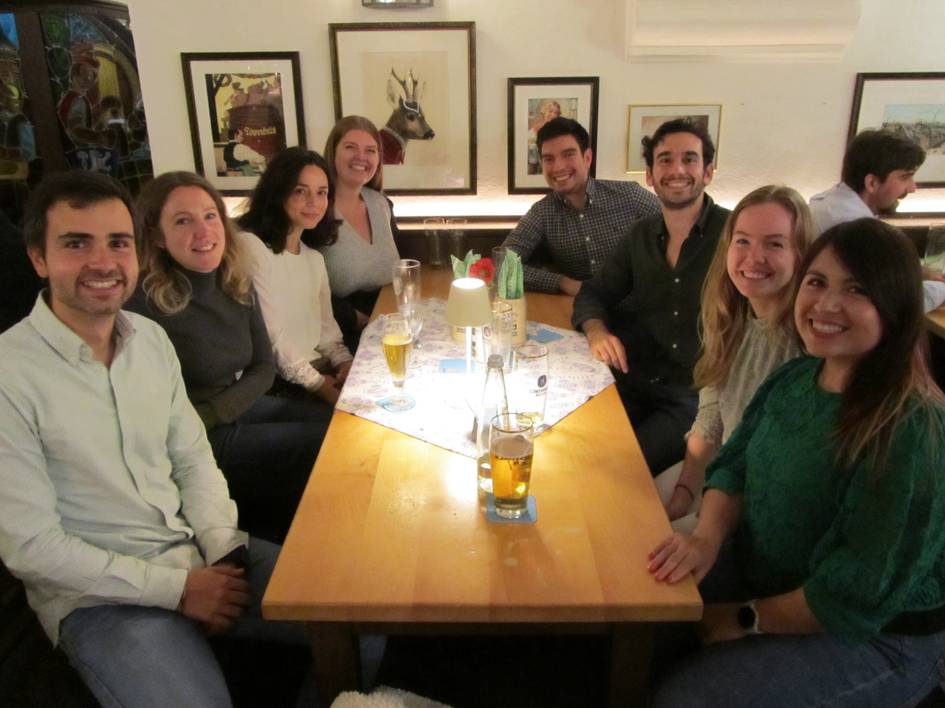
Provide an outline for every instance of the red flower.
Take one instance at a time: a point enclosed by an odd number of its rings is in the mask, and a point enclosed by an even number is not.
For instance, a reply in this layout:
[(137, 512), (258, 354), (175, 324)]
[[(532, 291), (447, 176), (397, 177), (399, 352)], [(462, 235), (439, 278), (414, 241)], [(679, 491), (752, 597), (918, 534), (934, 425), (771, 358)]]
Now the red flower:
[(487, 285), (491, 284), (495, 274), (495, 267), (491, 258), (482, 258), (471, 265), (468, 272), (468, 277), (479, 278), (483, 280)]

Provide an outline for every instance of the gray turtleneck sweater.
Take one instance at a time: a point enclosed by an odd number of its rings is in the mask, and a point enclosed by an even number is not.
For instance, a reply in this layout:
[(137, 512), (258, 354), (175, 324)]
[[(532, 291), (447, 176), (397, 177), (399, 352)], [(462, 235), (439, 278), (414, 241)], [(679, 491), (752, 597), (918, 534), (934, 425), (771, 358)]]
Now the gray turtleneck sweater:
[(180, 269), (192, 285), (192, 298), (184, 310), (172, 315), (164, 314), (143, 292), (140, 285), (125, 307), (157, 322), (164, 328), (175, 347), (189, 397), (208, 430), (219, 424), (233, 422), (260, 398), (272, 386), (275, 370), (270, 343), (257, 301), (251, 306), (240, 304), (224, 293), (218, 285), (216, 272), (204, 274)]

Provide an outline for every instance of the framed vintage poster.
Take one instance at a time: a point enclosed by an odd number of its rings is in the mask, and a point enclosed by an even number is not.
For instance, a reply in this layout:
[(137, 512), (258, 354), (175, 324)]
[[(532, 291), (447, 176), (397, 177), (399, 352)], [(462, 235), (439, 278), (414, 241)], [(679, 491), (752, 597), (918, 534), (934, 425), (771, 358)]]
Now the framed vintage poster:
[(258, 53), (181, 53), (196, 170), (224, 194), (249, 194), (267, 163), (287, 146), (305, 145), (305, 137), (298, 52), (262, 52)]
[(668, 105), (630, 105), (629, 110), (628, 143), (627, 150), (627, 173), (645, 173), (646, 167), (642, 152), (642, 138), (651, 136), (665, 121), (683, 118), (688, 119), (705, 127), (712, 139), (716, 152), (714, 163), (717, 171), (719, 163), (721, 105), (712, 105), (672, 104)]
[(883, 128), (897, 132), (916, 141), (926, 152), (926, 160), (914, 176), (918, 187), (945, 187), (945, 73), (930, 73), (857, 73), (848, 136), (848, 143), (860, 131), (870, 128)]
[(336, 119), (354, 114), (369, 118), (381, 131), (384, 168), (384, 190), (390, 194), (426, 195), (445, 194), (474, 194), (476, 190), (476, 133), (475, 26), (474, 22), (339, 23), (329, 24), (335, 113)]
[(590, 175), (594, 177), (596, 169), (596, 147), (599, 81), (599, 77), (524, 77), (526, 78), (508, 78), (508, 193), (513, 194), (547, 192), (549, 188), (543, 176), (536, 140), (537, 132), (547, 121), (559, 116), (574, 119), (588, 130), (594, 158), (590, 168)]

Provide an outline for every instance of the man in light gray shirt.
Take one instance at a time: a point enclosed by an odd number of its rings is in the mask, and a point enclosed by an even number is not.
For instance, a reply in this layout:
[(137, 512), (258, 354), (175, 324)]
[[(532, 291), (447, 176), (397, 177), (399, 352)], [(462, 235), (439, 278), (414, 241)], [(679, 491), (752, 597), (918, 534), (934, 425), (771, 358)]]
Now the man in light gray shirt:
[[(926, 155), (922, 147), (906, 136), (887, 130), (863, 130), (851, 141), (844, 155), (841, 183), (810, 198), (810, 207), (817, 237), (835, 225), (866, 217), (875, 218), (880, 215), (894, 212), (900, 200), (916, 190), (915, 173), (924, 162)], [(945, 299), (945, 279), (941, 273), (926, 271), (924, 275), (924, 307), (927, 312), (941, 305)]]
[(49, 282), (28, 317), (0, 336), (0, 558), (25, 585), (29, 602), (51, 640), (60, 645), (102, 705), (168, 706), (229, 706), (230, 694), (205, 636), (225, 632), (303, 644), (307, 641), (299, 627), (262, 622), (259, 603), (280, 548), (238, 531), (236, 509), (212, 455), (202, 424), (188, 400), (174, 348), (158, 324), (119, 310), (134, 290), (138, 274), (130, 196), (117, 182), (96, 173), (72, 172), (49, 177), (35, 191), (23, 222), (28, 254), (37, 272)]

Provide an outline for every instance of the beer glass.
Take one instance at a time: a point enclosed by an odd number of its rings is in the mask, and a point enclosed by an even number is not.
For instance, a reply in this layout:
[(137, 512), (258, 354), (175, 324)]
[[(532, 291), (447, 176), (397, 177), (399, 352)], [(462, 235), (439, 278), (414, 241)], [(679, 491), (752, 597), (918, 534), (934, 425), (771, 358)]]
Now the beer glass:
[(385, 358), (394, 386), (395, 391), (393, 395), (383, 401), (382, 405), (385, 409), (396, 412), (408, 410), (415, 405), (415, 400), (403, 391), (412, 345), (412, 335), (407, 318), (400, 314), (383, 315), (382, 324), (382, 346)]
[(532, 425), (529, 419), (515, 413), (498, 414), (492, 418), (490, 433), (490, 452), (493, 496), (497, 516), (508, 519), (517, 519), (526, 511), (533, 456)]
[(419, 261), (414, 259), (400, 259), (393, 265), (392, 281), (398, 312), (407, 318), (415, 348), (419, 348), (417, 340), (423, 324), (423, 319), (419, 311), (418, 306), (421, 300), (421, 266)]
[(537, 433), (543, 424), (547, 397), (548, 375), (548, 348), (544, 345), (531, 342), (514, 349), (511, 379), (511, 396), (510, 407), (531, 420), (534, 429)]

